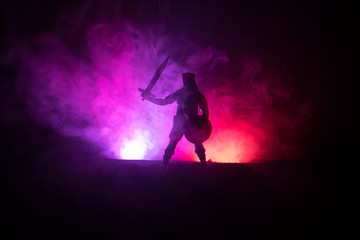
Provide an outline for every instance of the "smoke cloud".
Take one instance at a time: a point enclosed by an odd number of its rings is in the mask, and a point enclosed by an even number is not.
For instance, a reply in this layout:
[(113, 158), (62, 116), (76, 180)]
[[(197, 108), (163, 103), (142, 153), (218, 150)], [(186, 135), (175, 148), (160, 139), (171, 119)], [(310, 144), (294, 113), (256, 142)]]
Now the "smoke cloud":
[[(182, 87), (181, 74), (186, 71), (195, 72), (199, 90), (207, 97), (213, 129), (212, 135), (204, 144), (207, 151), (207, 158), (215, 162), (253, 162), (278, 158), (299, 157), (302, 150), (297, 142), (301, 135), (301, 128), (306, 122), (311, 114), (311, 104), (306, 101), (300, 101), (296, 98), (291, 77), (284, 75), (281, 71), (269, 68), (261, 56), (240, 55), (230, 58), (227, 53), (213, 46), (201, 46), (186, 38), (175, 38), (168, 35), (159, 24), (142, 25), (130, 20), (116, 19), (112, 21), (101, 21), (83, 26), (85, 34), (81, 44), (84, 50), (81, 55), (68, 45), (66, 37), (53, 32), (33, 36), (25, 42), (17, 43), (8, 52), (7, 59), (19, 69), (17, 78), (19, 93), (25, 97), (31, 116), (44, 126), (49, 126), (62, 135), (80, 137), (100, 148), (104, 156), (111, 158), (136, 159), (161, 159), (168, 140), (176, 105), (158, 106), (146, 101), (142, 101), (137, 88), (145, 88), (157, 68), (167, 56), (171, 56), (169, 63), (152, 91), (155, 95), (162, 98)], [(184, 138), (179, 144), (174, 158), (180, 160), (197, 160), (192, 144), (188, 143)]]

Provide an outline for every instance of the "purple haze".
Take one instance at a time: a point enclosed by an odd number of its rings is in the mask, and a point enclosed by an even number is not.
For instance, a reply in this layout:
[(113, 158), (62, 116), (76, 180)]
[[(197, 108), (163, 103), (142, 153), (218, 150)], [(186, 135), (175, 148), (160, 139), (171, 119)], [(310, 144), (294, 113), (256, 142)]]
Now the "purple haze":
[[(306, 122), (311, 112), (311, 104), (305, 100), (300, 102), (293, 98), (294, 90), (292, 78), (278, 70), (266, 68), (260, 58), (255, 55), (241, 55), (230, 59), (226, 53), (212, 46), (199, 46), (189, 39), (169, 37), (159, 25), (139, 25), (129, 20), (119, 19), (91, 24), (85, 28), (86, 32), (83, 42), (86, 51), (79, 55), (69, 48), (63, 36), (55, 33), (40, 34), (30, 38), (27, 42), (18, 44), (8, 52), (9, 59), (20, 59), (18, 81), (19, 91), (24, 94), (32, 117), (42, 124), (53, 128), (60, 134), (82, 138), (99, 147), (105, 157), (131, 159), (161, 159), (171, 127), (176, 104), (161, 107), (141, 100), (138, 88), (145, 88), (158, 66), (167, 56), (171, 55), (168, 65), (152, 91), (157, 97), (164, 97), (182, 86), (181, 73), (188, 71), (198, 74), (196, 79), (200, 89), (208, 99), (211, 120), (214, 128), (212, 136), (205, 144), (208, 159), (219, 162), (250, 162), (281, 157), (300, 157), (301, 147), (295, 142), (303, 133), (297, 128)], [(191, 160), (196, 159), (192, 145), (182, 139), (175, 154), (174, 159)]]

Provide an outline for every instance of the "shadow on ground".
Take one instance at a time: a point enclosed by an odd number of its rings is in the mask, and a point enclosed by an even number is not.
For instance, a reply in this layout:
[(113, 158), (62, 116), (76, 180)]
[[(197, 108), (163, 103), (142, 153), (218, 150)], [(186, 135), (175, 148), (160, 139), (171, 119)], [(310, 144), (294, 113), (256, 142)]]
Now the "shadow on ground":
[(101, 158), (94, 148), (76, 138), (64, 138), (47, 129), (18, 128), (8, 132), (6, 147), (8, 156), (3, 169), (4, 196), (5, 206), (3, 228), (12, 236), (17, 237), (40, 236), (64, 238), (96, 238), (112, 236), (122, 237), (126, 236), (151, 238), (160, 235), (171, 238), (183, 236), (236, 236), (236, 237), (273, 234), (293, 238), (304, 236), (321, 236), (333, 234), (333, 215), (339, 199), (339, 189), (325, 171), (299, 164), (272, 163), (250, 164), (211, 164), (205, 170), (197, 163), (172, 162), (168, 170), (164, 171), (160, 166), (160, 161), (128, 161)]

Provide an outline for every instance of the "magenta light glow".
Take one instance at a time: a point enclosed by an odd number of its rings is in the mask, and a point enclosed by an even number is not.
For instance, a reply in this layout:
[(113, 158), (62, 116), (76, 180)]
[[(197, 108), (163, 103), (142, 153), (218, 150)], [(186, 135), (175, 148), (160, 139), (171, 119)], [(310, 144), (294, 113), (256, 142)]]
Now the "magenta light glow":
[[(86, 56), (75, 56), (56, 35), (38, 36), (31, 44), (17, 48), (15, 52), (21, 59), (25, 70), (19, 78), (20, 88), (26, 96), (31, 114), (37, 121), (55, 129), (61, 134), (80, 137), (98, 146), (106, 157), (128, 159), (161, 159), (168, 141), (168, 137), (172, 124), (172, 117), (175, 113), (176, 104), (161, 107), (141, 100), (138, 87), (144, 88), (160, 63), (169, 55), (171, 55), (168, 65), (153, 90), (154, 95), (163, 97), (182, 87), (181, 74), (185, 71), (191, 71), (197, 74), (196, 78), (200, 89), (208, 99), (211, 120), (214, 128), (212, 136), (204, 144), (207, 150), (207, 158), (217, 162), (247, 162), (270, 158), (279, 154), (293, 156), (298, 154), (296, 147), (281, 140), (277, 134), (279, 127), (292, 133), (308, 114), (309, 108), (307, 104), (299, 104), (294, 107), (296, 114), (290, 115), (272, 107), (275, 101), (291, 101), (291, 91), (280, 85), (275, 74), (263, 70), (260, 60), (252, 57), (231, 60), (221, 51), (213, 47), (200, 48), (186, 39), (174, 40), (155, 29), (134, 27), (130, 22), (125, 22), (120, 25), (98, 24), (88, 29), (86, 39), (87, 51)], [(184, 139), (180, 142), (173, 159), (197, 160), (193, 146)], [(236, 69), (242, 69), (241, 73), (230, 77), (218, 70), (230, 64)]]

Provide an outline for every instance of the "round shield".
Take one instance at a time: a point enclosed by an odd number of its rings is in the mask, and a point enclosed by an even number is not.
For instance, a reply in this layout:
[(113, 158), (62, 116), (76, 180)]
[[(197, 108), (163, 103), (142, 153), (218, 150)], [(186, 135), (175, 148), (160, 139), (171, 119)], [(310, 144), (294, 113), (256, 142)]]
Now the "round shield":
[(211, 123), (208, 118), (207, 118), (203, 116), (196, 116), (189, 121), (187, 122), (186, 127), (185, 135), (186, 139), (192, 143), (197, 144), (202, 143), (207, 140), (210, 136), (212, 131), (212, 127)]

